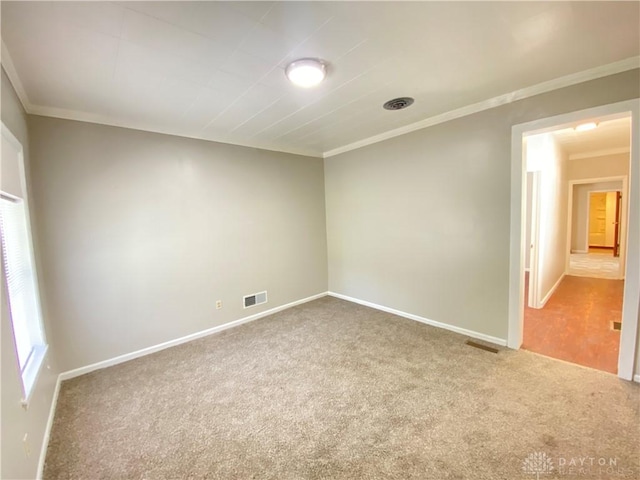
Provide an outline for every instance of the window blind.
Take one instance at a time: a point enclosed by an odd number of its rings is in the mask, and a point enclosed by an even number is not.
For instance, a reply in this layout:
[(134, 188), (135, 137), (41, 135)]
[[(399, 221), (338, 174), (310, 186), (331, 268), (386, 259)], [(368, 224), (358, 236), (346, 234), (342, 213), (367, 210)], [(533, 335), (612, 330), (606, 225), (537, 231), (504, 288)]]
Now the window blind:
[(3, 194), (0, 197), (0, 233), (4, 267), (7, 284), (9, 305), (20, 369), (23, 374), (28, 366), (36, 348), (43, 344), (43, 337), (41, 328), (39, 304), (30, 243), (27, 227), (27, 220), (24, 202), (20, 199)]

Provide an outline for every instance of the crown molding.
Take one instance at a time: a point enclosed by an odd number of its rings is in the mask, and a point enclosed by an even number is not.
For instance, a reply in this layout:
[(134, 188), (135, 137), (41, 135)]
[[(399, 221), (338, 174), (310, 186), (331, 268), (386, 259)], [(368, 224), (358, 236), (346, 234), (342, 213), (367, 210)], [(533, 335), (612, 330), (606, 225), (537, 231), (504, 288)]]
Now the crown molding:
[(277, 146), (253, 145), (241, 142), (234, 142), (205, 138), (193, 135), (172, 133), (143, 123), (139, 124), (118, 121), (105, 116), (72, 110), (35, 105), (30, 102), (4, 41), (1, 41), (1, 63), (25, 110), (29, 114), (86, 122), (176, 136), (264, 150), (321, 158), (327, 158), (425, 128), (537, 95), (592, 80), (638, 68), (640, 68), (640, 56), (632, 57), (616, 62), (557, 78), (450, 111), (395, 129), (321, 153), (314, 151)]
[(640, 55), (561, 77), (534, 85), (473, 104), (453, 110), (392, 130), (333, 149), (323, 153), (323, 158), (328, 158), (418, 130), (466, 116), (558, 89), (635, 69), (640, 67)]
[(142, 122), (123, 122), (101, 115), (53, 107), (32, 106), (28, 113), (35, 115), (89, 123), (128, 129), (192, 139), (261, 150), (291, 154), (317, 158), (323, 158), (320, 152), (303, 149), (294, 149), (284, 146), (276, 146), (256, 144), (251, 144), (235, 141), (225, 141), (225, 139), (217, 139), (183, 133), (177, 133), (167, 130)]
[(179, 134), (147, 124), (136, 122), (132, 123), (119, 121), (106, 116), (62, 108), (34, 105), (30, 102), (4, 41), (2, 40), (0, 61), (23, 107), (28, 114), (97, 124), (143, 131), (218, 143), (256, 149), (318, 158), (322, 158), (321, 152), (304, 149), (297, 149), (284, 146), (275, 146), (227, 141), (186, 134)]
[(4, 41), (1, 41), (0, 62), (6, 73), (23, 107), (27, 113), (32, 113), (32, 105), (29, 100), (25, 90), (15, 68), (13, 61), (5, 44)]
[(630, 146), (625, 147), (613, 148), (598, 150), (582, 153), (570, 154), (568, 158), (570, 160), (576, 160), (597, 157), (612, 155), (630, 153)]

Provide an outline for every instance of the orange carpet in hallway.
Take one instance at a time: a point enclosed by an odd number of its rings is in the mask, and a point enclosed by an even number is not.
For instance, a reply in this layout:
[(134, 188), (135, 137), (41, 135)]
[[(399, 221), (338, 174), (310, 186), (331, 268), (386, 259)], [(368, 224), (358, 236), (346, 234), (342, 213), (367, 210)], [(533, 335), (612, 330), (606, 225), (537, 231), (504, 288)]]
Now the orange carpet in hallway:
[(612, 330), (611, 321), (621, 321), (624, 281), (570, 276), (565, 277), (543, 309), (534, 309), (527, 307), (525, 293), (524, 339), (522, 348), (551, 357), (613, 373), (617, 373), (620, 332)]

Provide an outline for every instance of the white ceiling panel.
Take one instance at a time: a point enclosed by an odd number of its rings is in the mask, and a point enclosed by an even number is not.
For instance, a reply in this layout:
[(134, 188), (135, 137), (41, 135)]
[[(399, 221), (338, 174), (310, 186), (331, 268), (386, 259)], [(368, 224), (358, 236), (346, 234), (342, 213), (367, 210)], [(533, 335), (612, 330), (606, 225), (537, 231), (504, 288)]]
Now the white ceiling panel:
[(117, 38), (121, 34), (123, 19), (126, 9), (114, 3), (108, 2), (98, 2), (95, 6), (90, 2), (52, 2), (52, 10), (54, 21), (62, 25), (71, 25), (93, 31), (112, 36)]
[(330, 3), (322, 2), (274, 2), (270, 10), (261, 18), (260, 23), (285, 36), (301, 42), (309, 38), (324, 24), (332, 17), (330, 10)]
[[(321, 155), (380, 134), (464, 107), (529, 87), (580, 72), (597, 71), (610, 64), (613, 72), (637, 67), (640, 53), (640, 2), (222, 2), (184, 1), (162, 2), (1, 2), (2, 40), (10, 57), (8, 72), (13, 82), (20, 82), (27, 111), (259, 147)], [(297, 89), (286, 80), (283, 70), (291, 60), (315, 56), (327, 62), (328, 78), (315, 89)], [(401, 96), (415, 97), (415, 104), (403, 112), (388, 112), (380, 106), (388, 99)]]
[(257, 83), (275, 67), (274, 63), (262, 59), (239, 50), (236, 50), (226, 61), (221, 64), (220, 70), (226, 73), (232, 74), (247, 80), (253, 83)]
[(184, 14), (173, 22), (188, 30), (208, 37), (230, 48), (236, 48), (256, 24), (256, 20), (238, 10), (233, 3), (244, 3), (242, 2), (221, 2), (198, 1), (194, 2), (181, 2), (186, 5)]
[(343, 56), (367, 38), (359, 29), (354, 29), (353, 24), (345, 19), (334, 17), (324, 24), (312, 35), (290, 52), (285, 61), (280, 64), (284, 67), (289, 62), (302, 57), (311, 57), (337, 60)]
[(257, 24), (246, 36), (240, 45), (239, 50), (246, 53), (267, 61), (271, 64), (278, 63), (288, 55), (299, 43), (261, 24)]
[(219, 128), (226, 128), (231, 131), (244, 122), (250, 119), (253, 115), (247, 112), (256, 112), (256, 114), (269, 106), (278, 100), (280, 96), (277, 91), (269, 87), (259, 84), (255, 84), (240, 97), (234, 100), (232, 104), (218, 116), (211, 121), (209, 125), (205, 126), (205, 131), (208, 127)]
[(242, 77), (217, 69), (207, 83), (207, 87), (208, 87), (227, 96), (232, 100), (240, 95), (256, 83), (253, 79)]
[[(161, 1), (157, 2), (139, 1), (121, 1), (119, 2), (112, 2), (123, 8), (142, 13), (154, 18), (170, 23), (176, 24), (185, 19), (188, 9), (191, 7), (190, 2), (178, 1)], [(71, 2), (74, 3), (84, 3), (82, 2)], [(109, 3), (107, 2), (98, 2), (101, 3)]]
[(258, 1), (245, 1), (223, 2), (215, 2), (218, 3), (227, 3), (233, 9), (258, 22), (270, 11), (273, 6), (274, 2), (270, 1), (264, 1), (260, 0)]
[(209, 84), (211, 78), (217, 70), (215, 65), (200, 63), (178, 55), (168, 54), (124, 40), (119, 43), (118, 59), (114, 74), (119, 78), (127, 76), (144, 86), (145, 81), (154, 84), (166, 78), (184, 81), (187, 85), (192, 84), (205, 86)]
[(146, 15), (128, 9), (124, 16), (121, 38), (135, 44), (142, 45), (166, 54), (182, 57), (195, 62), (216, 65), (225, 60), (229, 54), (229, 50), (226, 46), (200, 34), (190, 32), (184, 29)]
[(282, 96), (276, 101), (272, 103), (254, 116), (248, 119), (243, 123), (234, 128), (234, 133), (248, 139), (256, 135), (261, 131), (265, 129), (273, 123), (273, 118), (283, 118), (293, 113), (299, 109), (299, 104), (287, 96)]
[(181, 125), (185, 132), (200, 131), (214, 119), (229, 107), (234, 102), (234, 96), (230, 96), (222, 90), (206, 87), (198, 90), (195, 99), (187, 108), (181, 116), (178, 123)]

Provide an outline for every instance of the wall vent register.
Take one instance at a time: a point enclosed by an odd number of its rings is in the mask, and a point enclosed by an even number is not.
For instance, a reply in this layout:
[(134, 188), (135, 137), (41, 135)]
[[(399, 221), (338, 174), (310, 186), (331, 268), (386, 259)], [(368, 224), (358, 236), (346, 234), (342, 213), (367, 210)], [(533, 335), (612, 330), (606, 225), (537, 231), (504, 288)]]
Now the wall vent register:
[(266, 303), (267, 301), (267, 292), (263, 291), (258, 293), (247, 295), (243, 297), (243, 308), (247, 308)]

